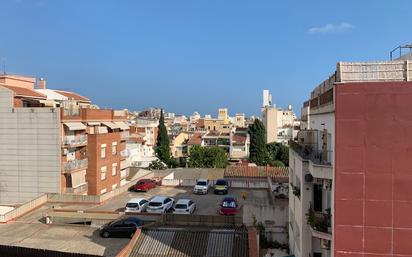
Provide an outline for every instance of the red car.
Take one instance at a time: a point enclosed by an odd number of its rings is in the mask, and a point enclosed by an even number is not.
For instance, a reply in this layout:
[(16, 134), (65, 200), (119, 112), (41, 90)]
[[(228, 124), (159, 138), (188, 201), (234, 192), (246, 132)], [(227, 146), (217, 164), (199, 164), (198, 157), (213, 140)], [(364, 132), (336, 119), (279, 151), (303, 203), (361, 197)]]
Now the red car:
[(239, 206), (236, 198), (234, 197), (225, 197), (220, 205), (219, 214), (224, 215), (234, 215), (238, 213), (239, 211)]
[(155, 180), (149, 179), (142, 179), (138, 181), (137, 181), (133, 188), (134, 191), (142, 191), (146, 192), (153, 188), (155, 188), (157, 186), (157, 182)]

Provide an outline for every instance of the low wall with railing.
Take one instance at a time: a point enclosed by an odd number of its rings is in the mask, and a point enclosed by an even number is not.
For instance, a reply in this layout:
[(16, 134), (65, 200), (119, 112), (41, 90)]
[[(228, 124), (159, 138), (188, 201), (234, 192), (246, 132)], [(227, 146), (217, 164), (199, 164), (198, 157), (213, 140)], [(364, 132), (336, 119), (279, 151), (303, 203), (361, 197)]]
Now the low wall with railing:
[[(261, 178), (263, 179), (252, 179), (248, 180), (242, 179), (227, 179), (229, 186), (229, 187), (236, 188), (260, 189), (268, 189), (269, 186), (266, 178)], [(197, 180), (195, 179), (162, 179), (161, 181), (161, 185), (164, 186), (173, 186), (192, 187), (196, 185)], [(214, 180), (210, 180), (211, 186), (215, 186), (214, 185), (216, 181)]]
[(21, 216), (46, 203), (48, 199), (46, 194), (36, 198), (26, 203), (21, 205), (10, 211), (2, 215), (0, 215), (0, 223), (4, 223), (14, 219)]

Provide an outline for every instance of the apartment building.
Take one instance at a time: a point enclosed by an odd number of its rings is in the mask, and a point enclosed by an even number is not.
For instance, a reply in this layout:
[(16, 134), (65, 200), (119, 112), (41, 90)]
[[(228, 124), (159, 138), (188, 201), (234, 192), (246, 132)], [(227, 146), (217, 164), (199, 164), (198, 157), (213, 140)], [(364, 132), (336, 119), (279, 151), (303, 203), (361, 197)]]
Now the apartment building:
[(157, 139), (159, 121), (158, 119), (148, 118), (142, 118), (138, 117), (136, 120), (136, 124), (130, 129), (132, 129), (131, 133), (143, 133), (146, 144), (153, 147), (156, 145)]
[(234, 161), (247, 160), (249, 157), (250, 135), (249, 137), (248, 129), (239, 127), (234, 130), (234, 131), (230, 133), (230, 147), (229, 154), (230, 160)]
[(246, 127), (246, 123), (245, 114), (243, 113), (236, 113), (234, 118), (233, 116), (232, 122), (235, 127), (244, 128)]
[[(125, 149), (125, 141), (128, 135), (128, 126), (126, 122), (126, 113), (122, 111), (91, 109), (90, 100), (73, 92), (46, 89), (46, 81), (42, 79), (37, 81), (37, 88), (35, 88), (36, 78), (12, 75), (1, 75), (0, 80), (1, 103), (0, 117), (5, 122), (1, 122), (0, 141), (3, 153), (0, 168), (1, 173), (0, 202), (14, 204), (24, 202), (34, 198), (44, 193), (99, 194), (110, 191), (120, 184), (118, 180), (127, 178), (118, 174), (127, 173), (127, 164), (122, 161), (121, 151)], [(101, 177), (96, 170), (103, 163), (91, 150), (89, 142), (99, 142), (108, 136), (102, 134), (116, 134), (119, 138), (109, 143), (116, 145), (116, 154), (121, 159), (112, 163), (116, 168), (117, 177), (109, 182), (110, 185), (100, 186)]]
[(336, 72), (312, 91), (309, 100), (304, 103), (302, 115), (303, 130), (298, 133), (297, 140), (290, 142), (289, 161), (289, 179), (291, 183), (289, 198), (289, 241), (291, 253), (298, 257), (305, 256), (323, 257), (336, 256), (411, 256), (412, 223), (410, 216), (412, 209), (412, 173), (410, 169), (409, 154), (412, 145), (411, 136), (412, 114), (409, 107), (412, 94), (412, 66), (409, 59), (384, 62), (364, 62), (358, 63), (338, 62)]
[(60, 113), (58, 108), (50, 107), (52, 108), (43, 107), (41, 101), (46, 101), (46, 96), (36, 92), (33, 88), (34, 79), (29, 77), (4, 75), (0, 75), (0, 204), (17, 204), (28, 201), (44, 193), (58, 193), (61, 191), (60, 180), (61, 160), (60, 127)]
[[(295, 124), (297, 118), (290, 104), (287, 109), (278, 108), (274, 106), (267, 106), (262, 107), (261, 112), (262, 121), (266, 129), (266, 137), (267, 143), (277, 142), (287, 144), (288, 141), (293, 138), (294, 134), (296, 134), (295, 129), (296, 131)], [(265, 99), (264, 102), (268, 102)], [(264, 97), (266, 97), (265, 94), (264, 92)]]

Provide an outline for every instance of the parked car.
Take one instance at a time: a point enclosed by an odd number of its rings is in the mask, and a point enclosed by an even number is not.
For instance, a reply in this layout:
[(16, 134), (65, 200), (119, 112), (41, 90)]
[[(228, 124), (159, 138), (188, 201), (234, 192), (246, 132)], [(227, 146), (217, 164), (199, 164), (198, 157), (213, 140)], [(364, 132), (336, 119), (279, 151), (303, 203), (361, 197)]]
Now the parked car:
[(198, 180), (197, 181), (195, 187), (194, 185), (193, 193), (196, 194), (208, 194), (210, 188), (210, 184), (209, 180), (205, 179), (200, 179)]
[(224, 215), (233, 215), (237, 214), (239, 210), (239, 206), (236, 198), (231, 196), (227, 197), (226, 197), (223, 199), (219, 209), (219, 214)]
[(101, 227), (99, 232), (101, 236), (106, 238), (111, 237), (133, 237), (133, 236), (137, 229), (138, 228), (144, 225), (144, 222), (140, 219), (136, 217), (125, 217), (113, 221)]
[(136, 191), (142, 191), (146, 192), (153, 188), (155, 188), (157, 186), (157, 182), (155, 180), (149, 179), (142, 179), (138, 181), (137, 181), (133, 188), (135, 192)]
[(149, 201), (143, 198), (134, 198), (127, 202), (125, 212), (129, 213), (140, 212), (145, 212), (147, 208)]
[(173, 213), (176, 214), (190, 214), (194, 213), (195, 209), (196, 209), (196, 205), (193, 200), (189, 199), (179, 199), (173, 209)]
[(171, 210), (172, 210), (174, 203), (174, 199), (169, 197), (163, 196), (155, 196), (155, 197), (151, 199), (147, 207), (146, 211), (149, 213), (165, 213)]
[(219, 193), (226, 194), (228, 193), (229, 186), (227, 181), (223, 179), (218, 179), (215, 184), (214, 189), (214, 193), (217, 194), (221, 194)]

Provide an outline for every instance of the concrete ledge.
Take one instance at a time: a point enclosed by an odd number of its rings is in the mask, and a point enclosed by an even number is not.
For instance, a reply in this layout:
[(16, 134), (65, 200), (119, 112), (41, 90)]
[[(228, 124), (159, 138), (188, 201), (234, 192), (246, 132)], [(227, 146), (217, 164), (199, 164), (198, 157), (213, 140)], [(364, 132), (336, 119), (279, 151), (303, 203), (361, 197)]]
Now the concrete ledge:
[(333, 178), (333, 167), (330, 165), (323, 165), (315, 164), (311, 161), (309, 159), (309, 171), (313, 177), (318, 178), (324, 179), (328, 179), (332, 180)]

